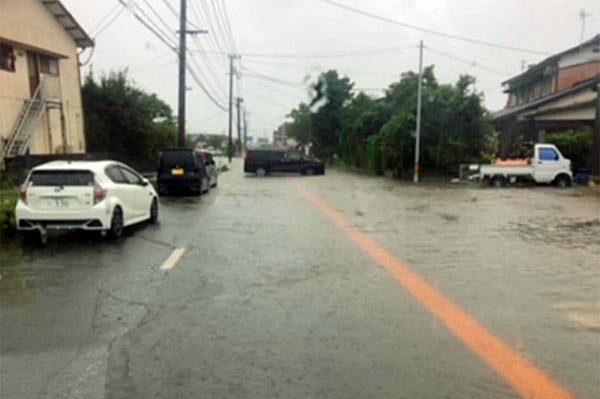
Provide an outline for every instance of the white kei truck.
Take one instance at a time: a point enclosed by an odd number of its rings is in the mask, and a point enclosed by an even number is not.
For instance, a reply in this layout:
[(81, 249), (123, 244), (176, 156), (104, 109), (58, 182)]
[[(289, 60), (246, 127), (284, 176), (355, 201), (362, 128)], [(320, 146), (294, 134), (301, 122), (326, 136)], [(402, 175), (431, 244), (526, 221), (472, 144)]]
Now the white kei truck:
[(508, 183), (523, 182), (532, 182), (540, 184), (552, 184), (560, 188), (566, 188), (571, 186), (572, 178), (571, 161), (563, 156), (557, 147), (551, 144), (535, 144), (533, 148), (533, 156), (529, 158), (493, 162), (492, 164), (479, 166), (479, 181), (488, 183), (495, 187), (505, 187)]

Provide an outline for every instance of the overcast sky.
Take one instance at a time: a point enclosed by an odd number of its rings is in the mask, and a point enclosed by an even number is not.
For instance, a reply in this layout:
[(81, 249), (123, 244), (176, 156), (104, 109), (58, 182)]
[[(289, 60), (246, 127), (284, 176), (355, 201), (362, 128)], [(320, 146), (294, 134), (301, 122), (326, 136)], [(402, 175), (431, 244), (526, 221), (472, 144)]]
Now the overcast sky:
[[(524, 62), (530, 64), (544, 59), (543, 55), (513, 51), (463, 42), (390, 24), (346, 11), (318, 0), (189, 0), (188, 16), (193, 26), (210, 30), (209, 35), (199, 35), (196, 40), (210, 54), (200, 54), (195, 39), (189, 42), (195, 61), (190, 63), (203, 83), (221, 105), (227, 107), (228, 57), (218, 53), (234, 51), (222, 33), (226, 30), (225, 19), (218, 5), (225, 1), (236, 51), (241, 54), (242, 78), (235, 84), (248, 112), (249, 136), (270, 136), (272, 131), (285, 120), (285, 115), (301, 100), (307, 100), (307, 78), (315, 78), (320, 72), (333, 68), (355, 81), (355, 87), (365, 89), (369, 94), (378, 95), (404, 71), (418, 69), (418, 42), (422, 39), (425, 44), (424, 65), (434, 64), (439, 82), (453, 83), (460, 74), (468, 73), (476, 77), (478, 90), (485, 91), (485, 105), (492, 110), (502, 108), (506, 99), (499, 83), (520, 72)], [(410, 24), (446, 33), (501, 44), (552, 53), (577, 45), (581, 35), (580, 9), (592, 13), (586, 20), (586, 39), (600, 32), (600, 0), (481, 0), (477, 1), (455, 0), (335, 0), (340, 3)], [(142, 88), (155, 93), (177, 110), (177, 67), (175, 55), (126, 10), (96, 37), (96, 47), (90, 64), (97, 73), (128, 67), (131, 78)], [(227, 114), (214, 105), (189, 76), (188, 109), (188, 132), (224, 133), (227, 129)], [(79, 22), (93, 36), (120, 11), (117, 0), (62, 0)], [(153, 20), (160, 23), (148, 5), (152, 6), (170, 28), (173, 41), (178, 22), (165, 3), (179, 10), (179, 0), (127, 0), (136, 4)], [(107, 15), (106, 23), (96, 26)], [(305, 57), (293, 58), (288, 55), (301, 55)]]

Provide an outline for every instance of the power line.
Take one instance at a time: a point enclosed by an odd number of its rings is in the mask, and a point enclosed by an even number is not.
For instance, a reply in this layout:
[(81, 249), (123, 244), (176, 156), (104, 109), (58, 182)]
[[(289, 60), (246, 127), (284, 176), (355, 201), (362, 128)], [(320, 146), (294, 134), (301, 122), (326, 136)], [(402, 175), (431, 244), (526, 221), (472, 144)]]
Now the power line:
[(168, 0), (162, 0), (162, 1), (174, 16), (178, 19), (179, 19), (179, 15), (175, 8), (172, 5)]
[(227, 48), (226, 38), (219, 34), (219, 30), (216, 26), (216, 20), (214, 23), (212, 18), (211, 13), (209, 5), (203, 0), (199, 0), (207, 22), (213, 34), (211, 35), (214, 40), (217, 49), (221, 51), (225, 57), (228, 53)]
[[(200, 57), (204, 64), (217, 88), (217, 92), (221, 95), (225, 96), (225, 90), (223, 86), (219, 83), (221, 80), (214, 67), (212, 63), (206, 58)], [(192, 38), (197, 47), (201, 48), (200, 39), (196, 38)], [(191, 58), (195, 61), (194, 55), (190, 53)]]
[(172, 32), (172, 28), (169, 25), (163, 18), (149, 2), (148, 0), (142, 0), (154, 15), (165, 27), (167, 31), (168, 32)]
[(224, 17), (225, 25), (227, 34), (231, 44), (233, 51), (236, 52), (236, 48), (235, 41), (233, 37), (231, 26), (227, 10), (225, 1), (221, 0), (220, 3), (222, 7), (222, 13)]
[(218, 31), (222, 38), (226, 48), (229, 53), (233, 53), (232, 45), (228, 42), (227, 35), (223, 26), (221, 16), (219, 15), (218, 8), (216, 1), (217, 0), (213, 0), (211, 1), (213, 8), (213, 13), (215, 17), (215, 21), (217, 28)]
[[(321, 66), (303, 66), (287, 64), (266, 62), (259, 61), (253, 60), (246, 61), (253, 64), (263, 65), (273, 67), (278, 67), (307, 72), (312, 72), (311, 69), (315, 72), (323, 72), (324, 69), (329, 69)], [(358, 75), (375, 76), (380, 76), (397, 77), (401, 75), (398, 73), (368, 72), (364, 72), (335, 68), (342, 71), (346, 74)]]
[(223, 111), (219, 111), (216, 113), (212, 114), (208, 116), (203, 117), (190, 120), (188, 123), (199, 123), (214, 119), (215, 118), (223, 115), (226, 113)]
[(113, 13), (115, 11), (121, 6), (120, 4), (116, 4), (95, 24), (89, 31), (90, 35), (91, 34), (102, 25), (104, 24), (104, 23)]
[[(171, 50), (178, 54), (177, 46), (170, 42), (152, 26), (152, 24), (148, 22), (137, 13), (136, 10), (131, 9), (127, 3), (125, 3), (125, 0), (116, 0), (122, 5), (129, 10), (138, 21), (152, 33), (157, 38), (166, 45)], [(205, 87), (198, 77), (195, 71), (188, 65), (186, 65), (186, 69), (190, 72), (191, 76), (201, 89), (216, 106), (222, 110), (226, 110), (226, 108), (214, 98), (214, 97)], [(135, 4), (133, 1), (131, 4)]]
[(161, 34), (149, 23), (141, 17), (132, 9), (126, 4), (124, 0), (116, 0), (120, 3), (131, 12), (134, 17), (145, 27), (153, 33), (155, 37), (156, 37), (168, 47), (176, 52), (176, 45), (170, 42)]
[[(199, 64), (197, 60), (190, 54), (190, 58), (195, 67), (196, 67), (199, 74), (204, 80), (204, 81), (208, 83), (205, 84), (207, 90), (211, 89), (210, 90), (213, 96), (213, 97), (217, 97), (222, 98), (220, 90), (215, 88), (212, 83), (213, 81), (212, 79), (208, 79), (206, 75), (204, 73), (203, 69)], [(189, 55), (189, 51), (188, 49), (188, 53)], [(224, 91), (222, 94), (224, 95)]]
[[(267, 88), (273, 91), (298, 101), (305, 101), (308, 99), (302, 99), (302, 98), (298, 96), (284, 91), (273, 87), (268, 85), (263, 82), (260, 85), (261, 88)], [(256, 81), (255, 84), (259, 84)]]
[(417, 49), (419, 46), (405, 46), (403, 47), (399, 47), (383, 49), (368, 50), (357, 52), (335, 53), (335, 52), (307, 54), (293, 53), (243, 53), (242, 55), (247, 58), (338, 58), (362, 56), (386, 53), (392, 53), (406, 50)]
[(170, 38), (172, 34), (176, 40), (176, 36), (174, 34), (167, 25), (167, 29), (166, 34), (163, 30), (155, 21), (153, 21), (151, 17), (146, 13), (144, 9), (139, 6), (136, 1), (132, 0), (128, 0), (130, 5), (133, 5), (136, 9), (137, 11), (141, 13), (144, 18), (145, 18), (147, 23), (151, 24), (154, 28), (155, 30), (161, 34), (163, 38)]
[[(103, 32), (114, 23), (125, 10), (125, 9), (126, 8), (122, 7), (121, 8), (110, 20), (93, 35), (94, 40), (95, 39)], [(118, 3), (117, 6), (119, 6)]]
[(262, 79), (287, 86), (296, 89), (304, 89), (305, 87), (304, 85), (293, 82), (290, 82), (270, 77), (271, 76), (264, 75), (256, 72), (244, 67), (243, 70), (247, 72), (245, 75)]
[(186, 65), (186, 68), (190, 73), (195, 82), (199, 85), (202, 90), (217, 107), (226, 112), (227, 108), (220, 103), (214, 97), (206, 88), (201, 82), (196, 73), (189, 65)]
[(475, 61), (471, 61), (460, 57), (441, 51), (428, 46), (425, 46), (426, 49), (432, 52), (443, 56), (466, 64), (477, 68), (503, 76), (512, 75), (512, 73), (496, 69), (495, 68), (482, 65)]
[(289, 111), (289, 109), (290, 108), (275, 102), (270, 99), (256, 93), (252, 91), (248, 91), (246, 88), (245, 92), (253, 96), (267, 104)]
[(199, 0), (206, 14), (205, 18), (202, 15), (202, 13), (198, 6), (196, 1), (190, 1), (190, 7), (198, 23), (208, 28), (210, 32), (210, 38), (215, 45), (217, 49), (225, 54), (225, 52), (219, 41), (217, 39), (217, 33), (211, 20), (206, 12), (206, 8), (204, 2), (201, 0)]
[(514, 51), (542, 55), (548, 55), (549, 53), (537, 50), (511, 46), (480, 40), (443, 32), (395, 20), (369, 12), (348, 6), (333, 0), (317, 0), (333, 6), (367, 17), (398, 26), (431, 34), (449, 39), (456, 40), (479, 45)]

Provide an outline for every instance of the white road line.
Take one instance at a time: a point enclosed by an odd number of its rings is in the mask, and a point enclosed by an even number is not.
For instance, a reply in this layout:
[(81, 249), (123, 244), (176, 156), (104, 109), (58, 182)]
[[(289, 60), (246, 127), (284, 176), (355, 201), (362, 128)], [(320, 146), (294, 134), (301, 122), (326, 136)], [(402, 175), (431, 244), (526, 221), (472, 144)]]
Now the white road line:
[(184, 253), (186, 249), (185, 247), (179, 247), (181, 248), (176, 248), (165, 261), (161, 267), (159, 269), (163, 271), (173, 269), (176, 265)]

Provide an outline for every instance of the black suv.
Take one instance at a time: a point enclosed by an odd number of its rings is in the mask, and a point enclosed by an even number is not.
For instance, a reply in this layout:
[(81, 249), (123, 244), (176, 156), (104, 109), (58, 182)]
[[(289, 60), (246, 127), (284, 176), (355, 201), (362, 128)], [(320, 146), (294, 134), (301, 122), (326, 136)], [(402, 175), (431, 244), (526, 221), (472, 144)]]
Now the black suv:
[(204, 159), (193, 149), (187, 148), (164, 149), (160, 155), (157, 173), (157, 183), (159, 194), (166, 194), (178, 191), (190, 191), (199, 194), (209, 191), (210, 183)]
[(244, 164), (244, 173), (255, 173), (256, 175), (263, 176), (273, 172), (296, 173), (301, 173), (306, 175), (321, 174), (325, 174), (325, 166), (324, 162), (312, 157), (293, 151), (288, 151), (277, 149), (252, 149), (247, 152)]

